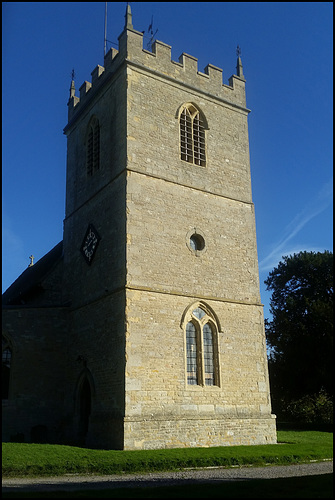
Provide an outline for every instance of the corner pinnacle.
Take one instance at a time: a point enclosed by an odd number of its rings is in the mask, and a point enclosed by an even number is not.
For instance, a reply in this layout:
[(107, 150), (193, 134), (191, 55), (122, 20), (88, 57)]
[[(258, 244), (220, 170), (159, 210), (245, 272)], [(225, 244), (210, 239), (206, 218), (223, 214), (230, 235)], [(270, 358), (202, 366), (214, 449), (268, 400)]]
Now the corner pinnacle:
[(71, 74), (71, 78), (70, 95), (70, 99), (75, 96), (75, 84), (74, 80), (75, 76), (74, 69), (73, 69)]
[(133, 29), (132, 18), (131, 8), (129, 2), (127, 2), (127, 7), (125, 17), (125, 29)]
[(237, 76), (243, 79), (244, 79), (242, 62), (241, 61), (241, 49), (238, 44), (236, 51), (237, 59), (237, 67), (236, 65)]

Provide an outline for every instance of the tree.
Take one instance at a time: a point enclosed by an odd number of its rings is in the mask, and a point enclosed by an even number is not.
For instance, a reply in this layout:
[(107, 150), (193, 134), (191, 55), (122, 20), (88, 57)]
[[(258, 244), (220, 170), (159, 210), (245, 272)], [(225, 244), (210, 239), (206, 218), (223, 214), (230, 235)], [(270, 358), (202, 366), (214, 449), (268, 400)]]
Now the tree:
[(274, 410), (278, 411), (275, 407), (279, 400), (286, 403), (307, 396), (315, 395), (322, 391), (331, 396), (333, 395), (333, 376), (332, 372), (333, 350), (333, 255), (330, 251), (321, 252), (304, 252), (284, 257), (277, 267), (271, 272), (265, 282), (267, 289), (272, 291), (272, 296), (270, 302), (270, 311), (273, 316), (272, 321), (265, 320), (267, 344), (270, 349), (269, 366), (269, 371)]

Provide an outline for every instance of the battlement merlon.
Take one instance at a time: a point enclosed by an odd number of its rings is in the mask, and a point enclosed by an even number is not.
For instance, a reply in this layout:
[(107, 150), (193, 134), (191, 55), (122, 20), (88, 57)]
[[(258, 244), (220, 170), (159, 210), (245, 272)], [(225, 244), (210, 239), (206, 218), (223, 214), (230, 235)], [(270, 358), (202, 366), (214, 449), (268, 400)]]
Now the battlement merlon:
[(171, 60), (171, 46), (157, 40), (152, 45), (152, 52), (143, 48), (143, 33), (126, 27), (118, 38), (119, 44), (119, 51), (113, 48), (109, 50), (104, 59), (104, 67), (99, 65), (92, 71), (92, 83), (84, 82), (80, 89), (80, 99), (72, 94), (68, 103), (68, 118), (69, 122), (95, 92), (93, 91), (99, 88), (116, 73), (118, 69), (125, 61), (130, 65), (164, 78), (171, 80), (198, 92), (208, 94), (224, 102), (247, 112), (245, 94), (245, 81), (240, 56), (238, 59), (236, 75), (232, 75), (229, 79), (229, 85), (223, 84), (222, 69), (210, 64), (205, 67), (204, 72), (198, 71), (198, 59), (185, 53), (180, 55), (178, 62)]

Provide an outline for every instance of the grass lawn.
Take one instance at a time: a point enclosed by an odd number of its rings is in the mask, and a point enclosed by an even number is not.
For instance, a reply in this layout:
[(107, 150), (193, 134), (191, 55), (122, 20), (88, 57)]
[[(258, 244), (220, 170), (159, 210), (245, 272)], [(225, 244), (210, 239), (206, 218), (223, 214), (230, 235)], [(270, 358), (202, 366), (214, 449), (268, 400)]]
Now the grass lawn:
[(310, 460), (320, 460), (333, 457), (333, 434), (329, 432), (307, 431), (278, 431), (278, 444), (272, 445), (241, 446), (202, 448), (191, 448), (133, 451), (97, 450), (59, 445), (20, 443), (2, 443), (2, 469), (3, 477), (63, 475), (69, 473), (84, 474), (107, 474), (175, 470), (190, 467), (198, 467), (244, 465), (287, 464), (306, 462)]
[[(2, 451), (3, 477), (16, 477), (49, 476), (73, 473), (80, 474), (101, 474), (140, 473), (183, 469), (189, 467), (248, 465), (261, 466), (267, 464), (292, 464), (333, 458), (333, 434), (329, 432), (307, 431), (278, 431), (278, 445), (268, 445), (246, 446), (131, 451), (97, 450), (58, 445), (18, 443), (3, 443)], [(204, 484), (196, 481), (186, 485), (164, 487), (124, 488), (94, 490), (41, 492), (36, 493), (32, 492), (3, 493), (3, 498), (226, 498), (333, 498), (333, 474), (326, 475), (291, 478), (233, 481), (214, 481)]]

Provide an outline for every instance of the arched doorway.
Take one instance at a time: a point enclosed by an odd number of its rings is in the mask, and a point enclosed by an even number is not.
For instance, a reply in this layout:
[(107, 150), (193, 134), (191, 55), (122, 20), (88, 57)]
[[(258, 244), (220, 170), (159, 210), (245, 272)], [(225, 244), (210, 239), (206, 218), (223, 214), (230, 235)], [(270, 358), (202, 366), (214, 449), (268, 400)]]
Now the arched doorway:
[(89, 380), (85, 377), (81, 385), (79, 393), (79, 424), (78, 433), (80, 441), (84, 444), (88, 432), (89, 426), (89, 420), (91, 412), (91, 388)]

